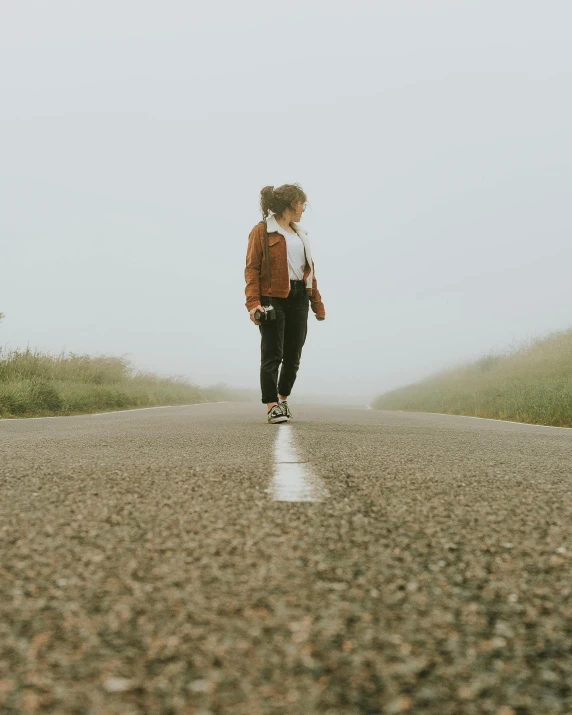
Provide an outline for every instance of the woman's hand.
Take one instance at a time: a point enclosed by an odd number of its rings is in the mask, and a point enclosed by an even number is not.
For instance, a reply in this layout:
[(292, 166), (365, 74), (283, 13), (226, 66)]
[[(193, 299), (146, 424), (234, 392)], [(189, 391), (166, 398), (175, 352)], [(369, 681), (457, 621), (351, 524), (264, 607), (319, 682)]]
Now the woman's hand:
[(257, 325), (260, 325), (261, 323), (255, 319), (254, 314), (257, 310), (263, 311), (264, 310), (263, 306), (259, 305), (249, 311), (250, 315), (250, 319)]

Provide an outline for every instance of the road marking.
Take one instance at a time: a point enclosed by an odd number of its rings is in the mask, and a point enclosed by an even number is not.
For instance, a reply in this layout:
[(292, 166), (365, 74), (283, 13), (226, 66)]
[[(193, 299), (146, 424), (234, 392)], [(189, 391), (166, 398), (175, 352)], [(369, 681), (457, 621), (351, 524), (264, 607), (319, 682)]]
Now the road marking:
[(122, 413), (140, 411), (144, 410), (159, 409), (166, 409), (172, 407), (179, 407), (198, 406), (202, 405), (223, 404), (223, 401), (217, 402), (192, 403), (185, 405), (173, 405), (159, 406), (143, 408), (137, 408), (118, 411), (99, 413), (90, 413), (89, 417), (90, 416), (105, 416), (105, 415)]
[(449, 417), (460, 417), (477, 420), (487, 421), (491, 421), (508, 424), (513, 424), (523, 426), (528, 426), (539, 427), (547, 429), (570, 430), (572, 429), (571, 427), (566, 427), (533, 423), (529, 423), (514, 421), (491, 418), (486, 418), (469, 415), (454, 415), (447, 413), (417, 413), (420, 414), (432, 414)]
[(272, 487), (270, 491), (274, 501), (304, 502), (321, 502), (328, 494), (327, 490), (318, 476), (314, 474), (309, 465), (300, 460), (294, 443), (294, 429), (288, 425), (280, 425), (277, 429), (277, 435), (274, 448), (274, 471)]
[[(513, 424), (523, 426), (527, 426), (538, 427), (546, 429), (565, 430), (572, 430), (572, 427), (567, 427), (550, 425), (546, 425), (534, 423), (529, 423), (492, 418), (485, 418), (471, 415), (467, 415), (444, 413), (422, 412), (406, 410), (386, 410), (380, 409), (376, 411), (397, 414), (420, 415), (428, 415), (443, 416), (453, 418), (470, 419), (486, 421), (492, 421), (505, 424)], [(374, 409), (370, 407), (369, 409)]]
[(158, 406), (143, 408), (136, 408), (118, 411), (110, 411), (102, 413), (82, 413), (74, 415), (60, 415), (41, 417), (15, 418), (2, 418), (0, 421), (23, 421), (30, 420), (53, 419), (63, 419), (73, 417), (83, 417), (104, 416), (114, 414), (147, 410), (164, 409), (171, 407), (183, 407), (218, 404), (224, 404), (224, 400), (217, 402), (193, 403), (183, 405), (172, 405)]

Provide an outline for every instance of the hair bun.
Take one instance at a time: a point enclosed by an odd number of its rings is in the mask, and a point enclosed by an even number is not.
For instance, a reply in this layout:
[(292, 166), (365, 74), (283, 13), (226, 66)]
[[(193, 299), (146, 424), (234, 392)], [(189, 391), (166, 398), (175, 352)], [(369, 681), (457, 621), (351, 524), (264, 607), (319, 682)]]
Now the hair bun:
[(306, 195), (299, 184), (285, 184), (275, 189), (274, 186), (265, 186), (261, 191), (260, 209), (264, 219), (271, 213), (281, 216), (286, 209), (292, 209), (298, 201), (306, 203), (307, 199)]

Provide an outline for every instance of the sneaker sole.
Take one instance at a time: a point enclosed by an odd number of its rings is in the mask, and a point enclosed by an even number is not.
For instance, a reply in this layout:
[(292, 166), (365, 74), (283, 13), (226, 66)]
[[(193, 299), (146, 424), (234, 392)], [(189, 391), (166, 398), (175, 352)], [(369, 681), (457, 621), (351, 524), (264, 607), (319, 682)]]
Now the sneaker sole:
[(282, 417), (273, 418), (267, 421), (271, 424), (274, 424), (286, 422), (289, 420), (286, 416), (280, 416)]

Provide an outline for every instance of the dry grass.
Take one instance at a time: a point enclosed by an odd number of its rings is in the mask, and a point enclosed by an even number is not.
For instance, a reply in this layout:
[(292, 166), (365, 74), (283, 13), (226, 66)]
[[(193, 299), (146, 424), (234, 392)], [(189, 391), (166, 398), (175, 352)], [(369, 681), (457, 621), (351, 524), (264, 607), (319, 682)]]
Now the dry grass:
[(558, 426), (572, 426), (572, 330), (550, 334), (546, 337), (529, 341), (520, 347), (504, 353), (491, 354), (473, 361), (428, 377), (420, 382), (390, 391), (376, 398), (372, 403), (372, 407), (379, 409), (417, 411), (466, 415)]
[(163, 378), (149, 372), (136, 371), (128, 360), (122, 357), (78, 355), (73, 353), (53, 355), (35, 350), (20, 350), (3, 351), (0, 347), (0, 416), (4, 418), (77, 414), (163, 405), (173, 405), (249, 398), (248, 392), (234, 390), (223, 384), (203, 388), (181, 378)]

